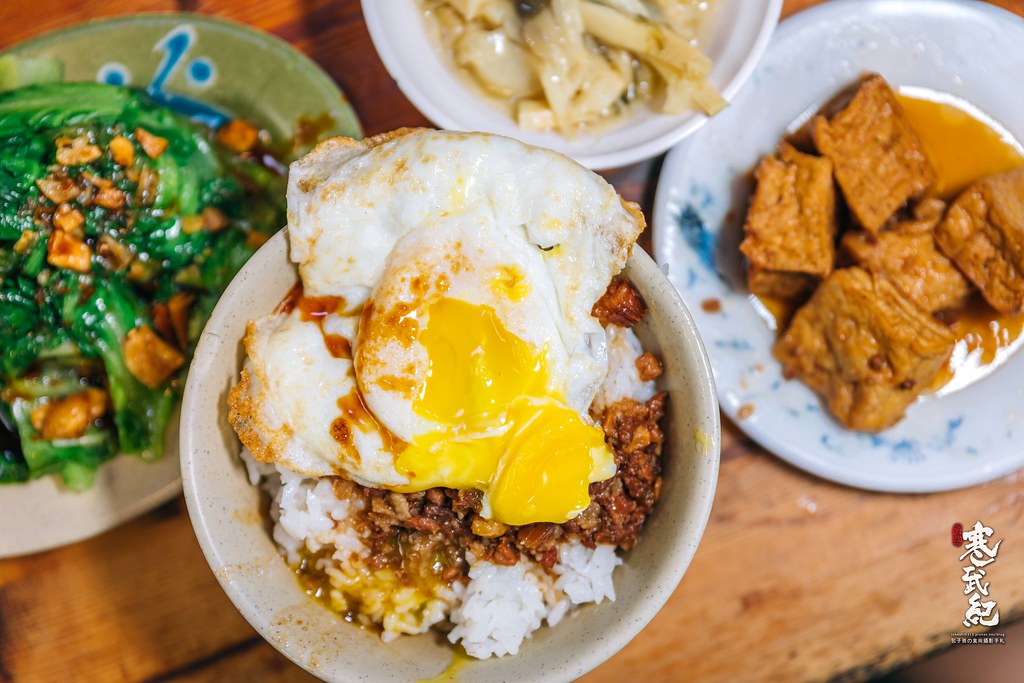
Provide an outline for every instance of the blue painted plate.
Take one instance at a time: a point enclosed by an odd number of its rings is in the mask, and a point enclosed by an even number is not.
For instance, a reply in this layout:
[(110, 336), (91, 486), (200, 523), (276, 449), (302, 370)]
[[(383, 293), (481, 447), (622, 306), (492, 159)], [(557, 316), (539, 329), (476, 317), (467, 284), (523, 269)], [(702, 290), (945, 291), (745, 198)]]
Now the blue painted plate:
[(847, 431), (831, 418), (816, 395), (801, 382), (784, 380), (770, 350), (776, 337), (745, 287), (738, 249), (747, 200), (753, 188), (751, 171), (762, 156), (772, 152), (788, 127), (866, 71), (876, 71), (901, 88), (924, 88), (957, 96), (977, 107), (1018, 140), (1024, 140), (1024, 89), (1019, 87), (1024, 54), (1024, 20), (985, 3), (947, 0), (839, 0), (802, 12), (780, 25), (754, 75), (729, 108), (667, 156), (660, 179), (653, 220), (655, 256), (691, 309), (711, 359), (722, 410), (757, 442), (793, 465), (828, 479), (859, 488), (897, 492), (927, 492), (960, 488), (993, 479), (1024, 466), (1024, 353), (1007, 354), (993, 371), (963, 387), (948, 387), (913, 404), (902, 422), (878, 435)]

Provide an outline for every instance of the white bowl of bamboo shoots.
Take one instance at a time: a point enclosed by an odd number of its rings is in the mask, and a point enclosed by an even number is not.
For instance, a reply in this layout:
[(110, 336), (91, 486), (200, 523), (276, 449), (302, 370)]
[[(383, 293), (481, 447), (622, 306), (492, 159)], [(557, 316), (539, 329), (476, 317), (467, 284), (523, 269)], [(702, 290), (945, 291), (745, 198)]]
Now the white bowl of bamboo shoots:
[(390, 74), (410, 101), (438, 126), (449, 129), (497, 133), (561, 152), (594, 169), (618, 168), (660, 154), (700, 127), (710, 116), (724, 108), (755, 67), (778, 20), (783, 0), (413, 0), (363, 0), (362, 7), (374, 45)]

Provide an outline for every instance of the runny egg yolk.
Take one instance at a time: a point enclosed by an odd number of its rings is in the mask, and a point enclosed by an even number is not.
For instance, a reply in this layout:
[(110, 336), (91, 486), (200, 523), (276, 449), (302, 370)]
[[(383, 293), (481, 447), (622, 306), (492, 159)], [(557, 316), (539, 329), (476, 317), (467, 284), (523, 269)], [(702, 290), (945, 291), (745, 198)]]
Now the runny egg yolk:
[(427, 321), (417, 337), (429, 359), (429, 370), (412, 403), (415, 413), (445, 427), (416, 437), (396, 459), (396, 468), (412, 482), (401, 490), (414, 492), (436, 486), (483, 491), (490, 518), (511, 525), (567, 521), (589, 506), (588, 484), (609, 478), (615, 473), (614, 456), (605, 443), (602, 429), (584, 422), (578, 413), (567, 405), (563, 396), (548, 389), (550, 374), (545, 355), (506, 329), (491, 307), (475, 305), (451, 298), (441, 298), (429, 305)]

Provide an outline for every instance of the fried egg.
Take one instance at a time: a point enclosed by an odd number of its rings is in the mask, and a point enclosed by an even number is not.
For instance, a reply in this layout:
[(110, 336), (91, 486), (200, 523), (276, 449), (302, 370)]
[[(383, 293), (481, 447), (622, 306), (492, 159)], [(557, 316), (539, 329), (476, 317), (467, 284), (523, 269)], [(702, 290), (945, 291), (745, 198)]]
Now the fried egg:
[(400, 131), (361, 142), (342, 139), (328, 140), (291, 167), (288, 198), (291, 257), (298, 264), (303, 296), (249, 326), (246, 340), (247, 366), (231, 398), (233, 425), (256, 457), (313, 476), (340, 474), (365, 485), (407, 492), (438, 486), (482, 491), (485, 516), (510, 524), (567, 521), (589, 505), (588, 485), (614, 475), (614, 456), (588, 411), (608, 371), (606, 335), (590, 310), (623, 266), (644, 223), (635, 205), (626, 204), (602, 178), (560, 155), (497, 136), (433, 131)]

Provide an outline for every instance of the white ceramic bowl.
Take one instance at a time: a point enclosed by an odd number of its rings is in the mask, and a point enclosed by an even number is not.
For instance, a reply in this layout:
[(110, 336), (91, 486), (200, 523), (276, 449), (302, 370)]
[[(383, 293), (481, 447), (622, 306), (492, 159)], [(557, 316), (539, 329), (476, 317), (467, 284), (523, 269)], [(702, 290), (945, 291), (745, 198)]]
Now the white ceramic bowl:
[[(440, 127), (455, 130), (493, 132), (558, 151), (593, 169), (606, 169), (624, 166), (658, 155), (700, 127), (708, 118), (697, 112), (668, 116), (641, 111), (621, 125), (598, 135), (569, 140), (555, 133), (533, 132), (520, 129), (509, 115), (485, 101), (456, 75), (428, 34), (417, 0), (362, 0), (362, 10), (375, 47), (387, 69), (405, 95), (423, 114)], [(714, 26), (707, 44), (702, 47), (714, 63), (710, 79), (729, 101), (737, 93), (758, 62), (778, 21), (783, 0), (719, 0)]]
[[(182, 474), (187, 505), (200, 545), (219, 582), (246, 619), (277, 649), (314, 674), (331, 681), (409, 681), (435, 677), (451, 664), (455, 650), (439, 635), (406, 636), (386, 645), (378, 636), (350, 624), (306, 595), (275, 547), (264, 520), (260, 491), (251, 485), (237, 454), (241, 448), (227, 421), (227, 393), (238, 377), (242, 360), (241, 341), (247, 320), (269, 313), (296, 282), (296, 269), (287, 256), (287, 239), (282, 230), (253, 257), (224, 293), (203, 333), (190, 370), (183, 401), (181, 429)], [(648, 303), (649, 312), (637, 330), (646, 347), (662, 356), (666, 372), (659, 381), (670, 392), (662, 494), (637, 543), (614, 574), (617, 601), (579, 609), (555, 628), (540, 628), (522, 647), (518, 655), (466, 663), (458, 669), (461, 683), (492, 681), (568, 681), (592, 669), (619, 650), (643, 628), (671, 595), (693, 556), (708, 518), (717, 478), (720, 440), (719, 412), (708, 360), (691, 318), (675, 290), (646, 254), (637, 249), (625, 269)]]

